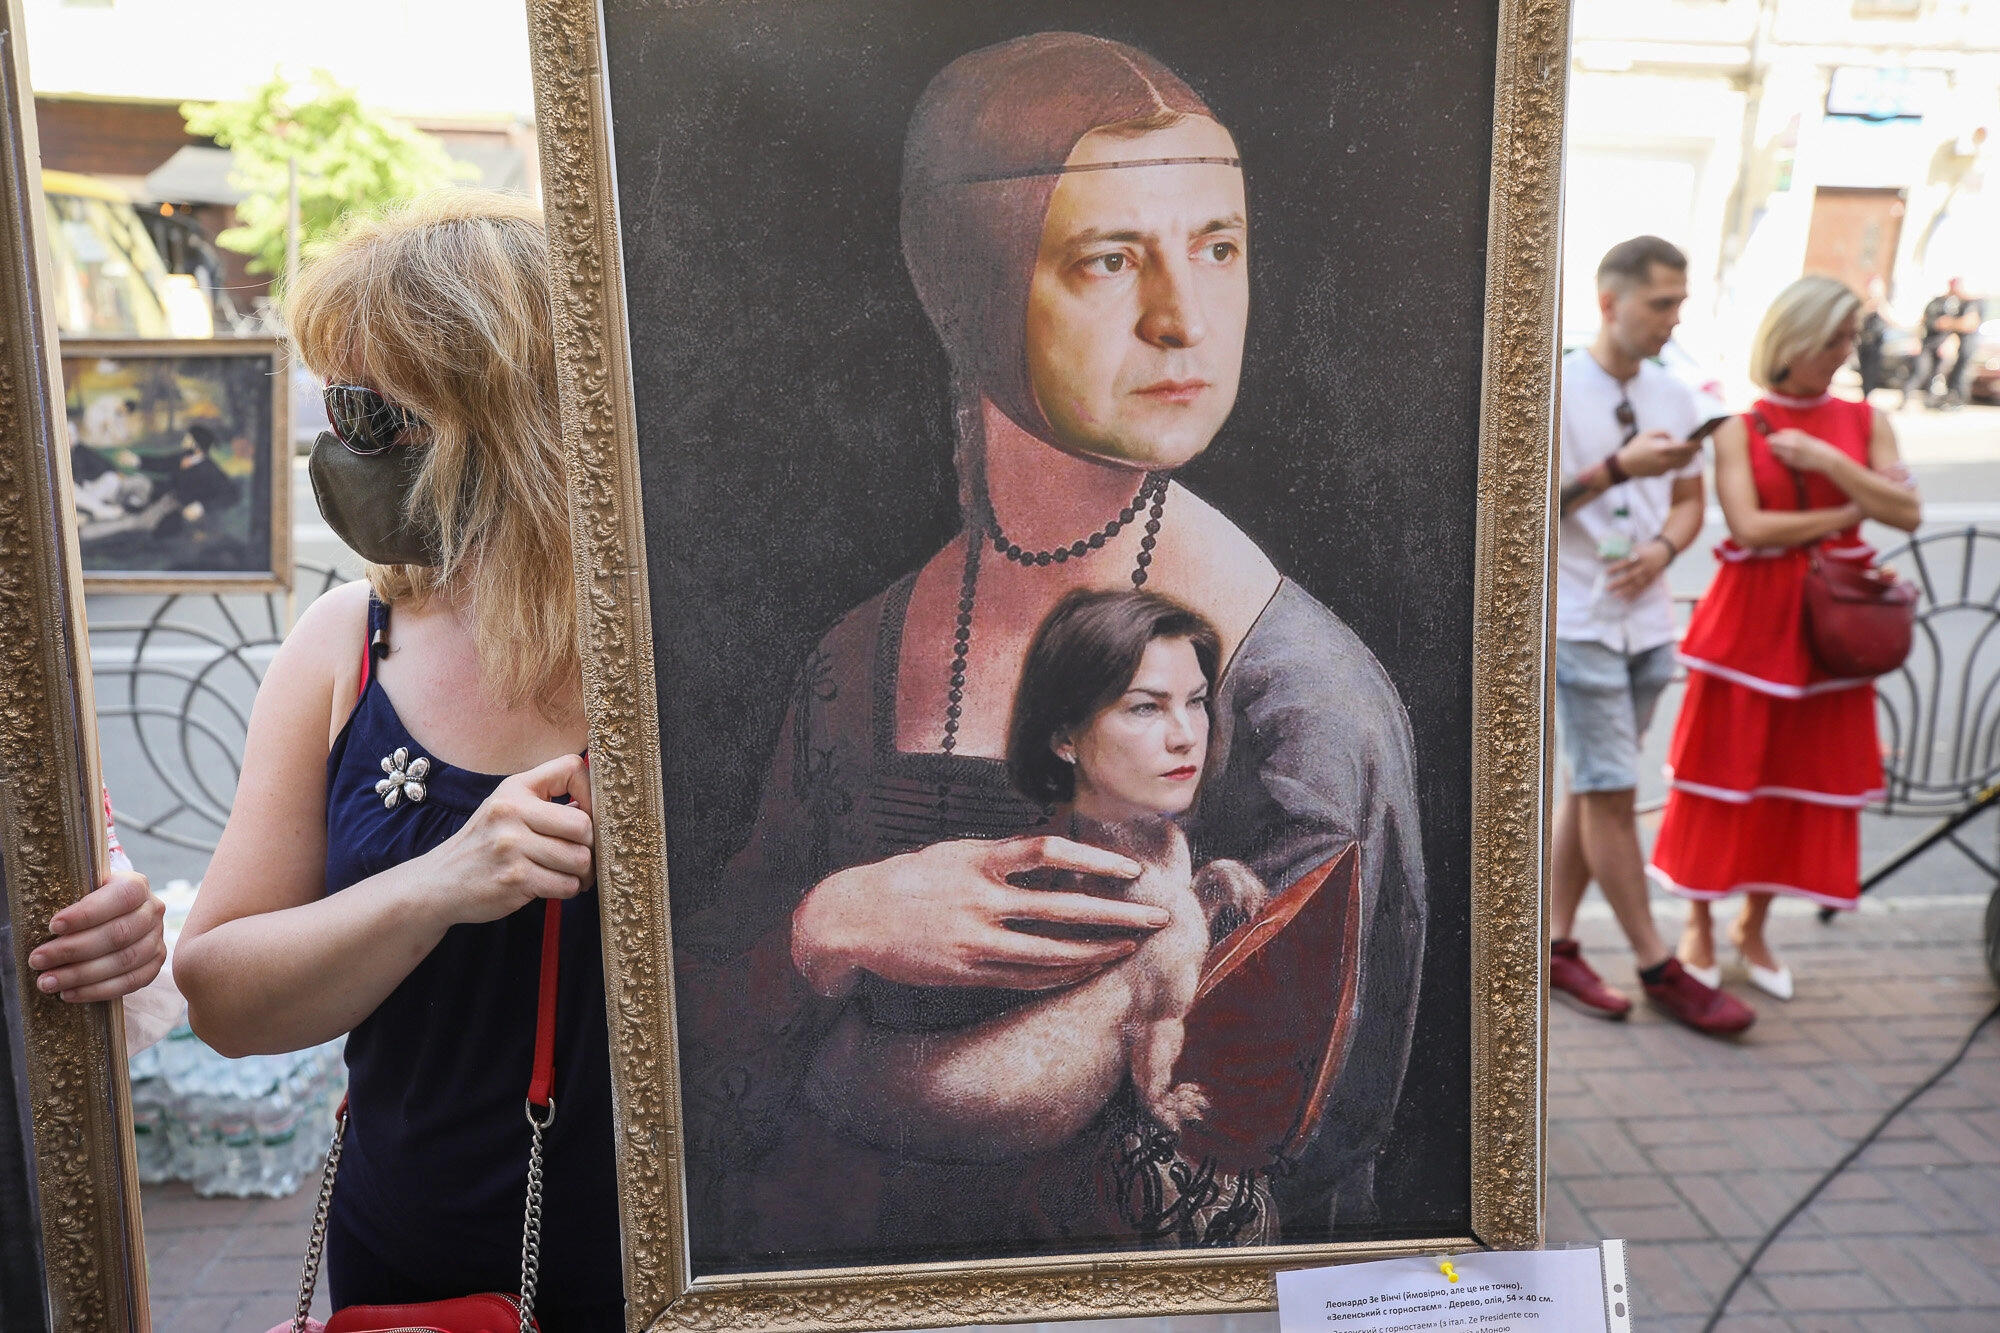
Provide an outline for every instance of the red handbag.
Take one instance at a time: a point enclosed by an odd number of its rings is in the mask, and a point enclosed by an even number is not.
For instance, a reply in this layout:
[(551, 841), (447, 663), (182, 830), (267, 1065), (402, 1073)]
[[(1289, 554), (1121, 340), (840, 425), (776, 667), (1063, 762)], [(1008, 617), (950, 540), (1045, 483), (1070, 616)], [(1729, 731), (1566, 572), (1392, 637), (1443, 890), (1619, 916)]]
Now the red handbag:
[(1823, 558), (1816, 546), (1808, 551), (1809, 564), (1804, 586), (1804, 620), (1808, 646), (1817, 664), (1832, 677), (1854, 679), (1877, 677), (1898, 669), (1912, 652), (1917, 589), (1878, 568)]
[[(1804, 582), (1803, 620), (1807, 646), (1816, 664), (1831, 677), (1846, 679), (1874, 678), (1898, 669), (1909, 656), (1913, 645), (1917, 588), (1878, 567), (1825, 558), (1816, 541), (1806, 547), (1808, 566)], [(1790, 467), (1799, 511), (1809, 508), (1804, 478)], [(1752, 427), (1767, 437), (1773, 429), (1759, 411), (1747, 414)]]
[[(560, 900), (549, 899), (545, 910), (534, 1059), (525, 1112), (531, 1131), (522, 1245), (520, 1294), (484, 1293), (439, 1301), (399, 1305), (353, 1305), (335, 1312), (324, 1326), (324, 1333), (540, 1333), (532, 1311), (539, 1276), (544, 1133), (555, 1117), (553, 1051), (560, 930)], [(270, 1333), (307, 1333), (322, 1326), (309, 1318), (323, 1252), (329, 1211), (347, 1120), (347, 1107), (344, 1099), (338, 1111), (302, 1272), (295, 1318)]]

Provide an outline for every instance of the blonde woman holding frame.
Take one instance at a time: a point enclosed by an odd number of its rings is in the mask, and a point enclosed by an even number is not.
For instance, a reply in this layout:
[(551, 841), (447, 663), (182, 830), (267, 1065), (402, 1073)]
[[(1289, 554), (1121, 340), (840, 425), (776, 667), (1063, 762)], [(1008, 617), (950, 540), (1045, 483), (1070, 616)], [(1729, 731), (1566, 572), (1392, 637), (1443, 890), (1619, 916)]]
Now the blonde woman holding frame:
[(332, 433), (314, 448), (313, 481), (330, 525), (369, 561), (367, 576), (316, 601), (275, 658), (253, 711), (238, 800), (179, 947), (178, 970), (196, 1031), (225, 1054), (292, 1050), (348, 1033), (349, 1121), (326, 1240), (333, 1305), (423, 1302), (517, 1288), (530, 1131), (522, 1106), (532, 1063), (546, 900), (561, 900), (553, 1121), (546, 1134), (542, 1283), (535, 1312), (545, 1333), (623, 1329), (608, 1063), (569, 534), (559, 447), (546, 247), (539, 210), (521, 197), (451, 190), (427, 196), (385, 220), (357, 222), (304, 272), (286, 307), (301, 358), (325, 378)]

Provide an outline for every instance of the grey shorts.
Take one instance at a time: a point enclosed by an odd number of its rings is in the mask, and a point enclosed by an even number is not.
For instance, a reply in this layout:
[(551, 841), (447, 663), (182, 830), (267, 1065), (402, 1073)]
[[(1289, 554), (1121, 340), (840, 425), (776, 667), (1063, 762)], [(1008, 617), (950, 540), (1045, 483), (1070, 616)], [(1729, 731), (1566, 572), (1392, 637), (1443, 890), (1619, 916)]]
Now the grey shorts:
[(1636, 788), (1640, 742), (1651, 721), (1660, 696), (1671, 680), (1676, 663), (1672, 643), (1629, 655), (1595, 641), (1557, 640), (1555, 653), (1557, 726), (1570, 777), (1570, 790), (1577, 792), (1621, 791)]

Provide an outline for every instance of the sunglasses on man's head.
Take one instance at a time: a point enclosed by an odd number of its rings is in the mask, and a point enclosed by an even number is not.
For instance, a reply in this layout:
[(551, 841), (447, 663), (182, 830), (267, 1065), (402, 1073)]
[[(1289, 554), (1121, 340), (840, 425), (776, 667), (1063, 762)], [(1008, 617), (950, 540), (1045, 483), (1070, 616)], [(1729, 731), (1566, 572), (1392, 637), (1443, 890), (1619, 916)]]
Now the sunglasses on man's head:
[(323, 391), (325, 410), (336, 438), (352, 453), (365, 456), (379, 453), (394, 445), (402, 432), (422, 424), (420, 419), (406, 409), (392, 405), (375, 390), (355, 385), (328, 384)]

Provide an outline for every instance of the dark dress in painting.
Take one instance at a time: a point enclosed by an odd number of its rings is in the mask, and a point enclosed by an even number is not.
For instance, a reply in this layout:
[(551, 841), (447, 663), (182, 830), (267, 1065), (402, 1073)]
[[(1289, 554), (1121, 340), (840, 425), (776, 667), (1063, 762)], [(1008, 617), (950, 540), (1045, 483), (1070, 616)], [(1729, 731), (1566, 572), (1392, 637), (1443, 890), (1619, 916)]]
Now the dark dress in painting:
[(829, 874), (949, 839), (1009, 837), (1048, 826), (1052, 813), (1015, 793), (999, 760), (895, 749), (897, 672), (912, 575), (842, 619), (809, 656), (783, 723), (753, 831), (717, 886), (678, 886), (710, 905), (677, 925), (679, 1010), (695, 1272), (983, 1257), (1156, 1245), (1244, 1244), (1327, 1236), (1330, 1229), (1373, 1221), (1373, 1164), (1394, 1112), (1410, 1044), (1425, 926), (1424, 888), (1409, 724), (1391, 682), (1358, 637), (1298, 585), (1283, 581), (1228, 665), (1218, 691), (1213, 763), (1186, 825), (1197, 865), (1224, 856), (1248, 863), (1276, 893), (1354, 842), (1360, 847), (1358, 963), (1347, 1050), (1314, 1141), (1255, 1183), (1202, 1173), (1137, 1112), (1128, 1087), (1078, 1140), (1041, 1159), (972, 1166), (909, 1161), (842, 1138), (804, 1106), (800, 1083), (817, 1044), (846, 1004), (862, 1004), (871, 1021), (904, 1030), (953, 1028), (995, 1015), (1024, 997), (1008, 990), (895, 986), (869, 975), (847, 1000), (827, 1001), (808, 990), (790, 960), (790, 913)]

